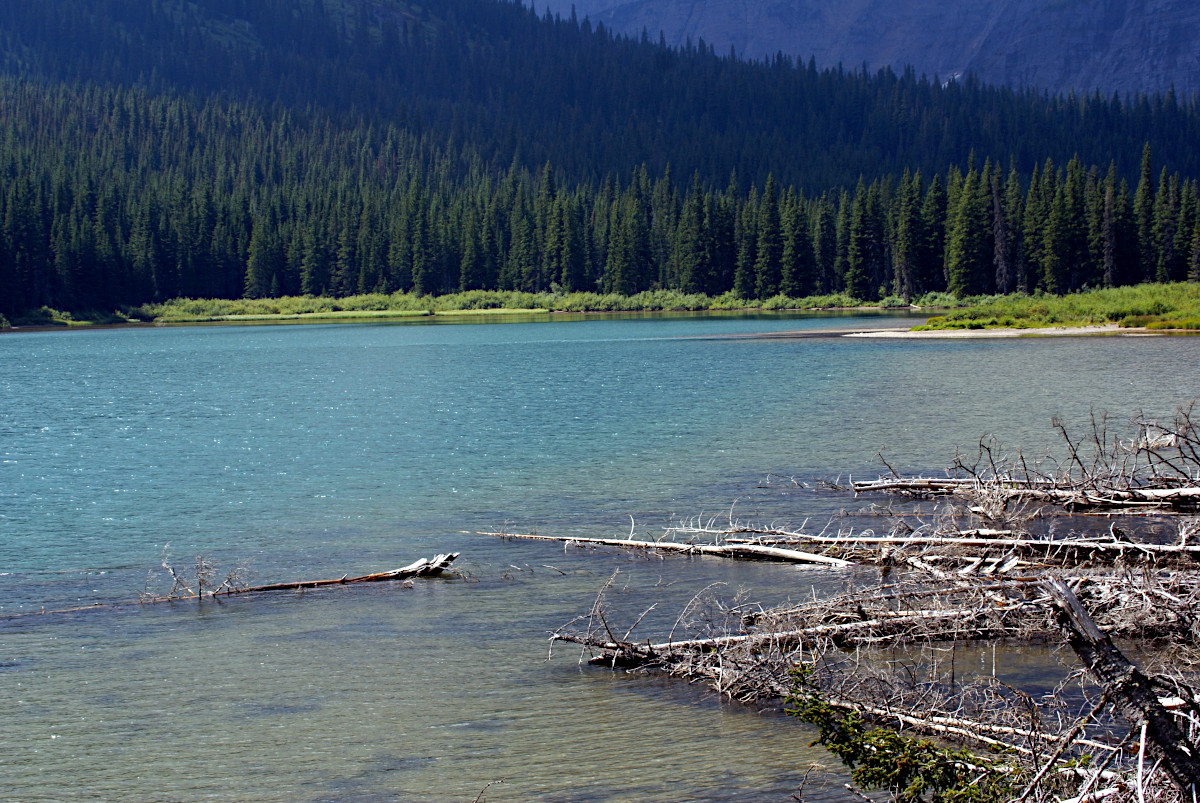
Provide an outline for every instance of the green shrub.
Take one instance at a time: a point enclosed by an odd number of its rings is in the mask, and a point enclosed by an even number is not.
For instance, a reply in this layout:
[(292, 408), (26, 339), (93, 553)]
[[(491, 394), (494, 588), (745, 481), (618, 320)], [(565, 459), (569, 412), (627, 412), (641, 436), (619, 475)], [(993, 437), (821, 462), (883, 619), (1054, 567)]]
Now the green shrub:
[(839, 757), (851, 771), (854, 782), (865, 790), (886, 789), (903, 803), (990, 803), (1011, 800), (1023, 779), (1011, 768), (994, 759), (977, 756), (966, 750), (943, 747), (930, 740), (908, 737), (886, 728), (869, 728), (859, 713), (830, 704), (811, 680), (811, 669), (803, 666), (792, 671), (794, 687), (786, 699), (785, 712), (816, 727), (818, 734), (816, 741)]
[(68, 326), (72, 321), (70, 314), (53, 309), (43, 305), (38, 309), (29, 311), (14, 318), (14, 324), (18, 326)]
[(961, 302), (953, 294), (942, 292), (930, 292), (913, 302), (916, 306), (926, 308), (954, 308), (960, 306)]
[(1147, 329), (1168, 330), (1200, 330), (1200, 319), (1189, 319), (1185, 320), (1151, 321), (1145, 324)]

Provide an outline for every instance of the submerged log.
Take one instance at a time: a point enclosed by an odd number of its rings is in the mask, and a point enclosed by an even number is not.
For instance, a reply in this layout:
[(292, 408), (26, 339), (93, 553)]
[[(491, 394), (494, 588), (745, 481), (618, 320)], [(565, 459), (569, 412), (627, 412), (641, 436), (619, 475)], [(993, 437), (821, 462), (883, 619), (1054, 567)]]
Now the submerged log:
[(224, 596), (306, 589), (358, 583), (383, 582), (401, 580), (418, 577), (427, 577), (440, 575), (458, 557), (459, 553), (436, 554), (432, 559), (422, 558), (407, 566), (397, 569), (353, 577), (344, 576), (340, 578), (319, 580), (286, 582), (252, 587), (234, 588), (214, 592), (212, 596)]
[[(307, 589), (352, 584), (405, 580), (421, 577), (432, 577), (441, 575), (461, 553), (436, 554), (432, 559), (422, 558), (407, 566), (397, 569), (353, 577), (344, 575), (340, 578), (277, 583), (257, 586), (235, 585), (227, 581), (211, 591), (201, 589), (201, 593), (192, 590), (182, 582), (176, 573), (164, 560), (163, 564), (175, 582), (172, 592), (165, 595), (144, 594), (137, 600), (110, 602), (98, 602), (91, 605), (70, 608), (32, 611), (0, 615), (0, 619), (12, 620), (29, 616), (72, 613), (138, 605), (177, 601), (215, 599), (233, 596)], [(183, 589), (186, 593), (173, 593), (176, 588)]]
[(568, 544), (586, 544), (637, 549), (674, 551), (689, 554), (701, 554), (726, 558), (819, 564), (842, 568), (853, 566), (852, 562), (833, 557), (783, 547), (742, 543), (712, 544), (683, 543), (671, 541), (644, 541), (628, 539), (612, 539), (478, 531), (473, 534), (517, 539), (550, 541)]

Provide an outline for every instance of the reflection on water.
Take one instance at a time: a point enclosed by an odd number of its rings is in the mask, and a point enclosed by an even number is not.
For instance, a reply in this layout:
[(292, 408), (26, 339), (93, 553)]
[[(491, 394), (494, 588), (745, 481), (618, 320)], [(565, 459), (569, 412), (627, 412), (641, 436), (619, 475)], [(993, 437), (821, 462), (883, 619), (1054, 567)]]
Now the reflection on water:
[[(9, 704), (0, 738), (5, 792), (17, 799), (470, 800), (491, 780), (487, 800), (787, 800), (811, 763), (833, 764), (788, 717), (725, 705), (697, 688), (577, 666), (578, 653), (559, 647), (548, 661), (547, 633), (587, 610), (596, 592), (616, 569), (613, 618), (624, 627), (657, 602), (636, 632), (663, 635), (695, 592), (714, 581), (768, 603), (836, 590), (847, 578), (821, 569), (583, 550), (464, 534), (501, 528), (611, 537), (636, 530), (651, 537), (683, 517), (702, 515), (798, 524), (865, 501), (764, 479), (772, 473), (800, 481), (874, 472), (881, 449), (897, 468), (937, 471), (987, 431), (1036, 451), (1053, 443), (1050, 415), (1081, 421), (1092, 404), (1126, 417), (1140, 410), (1160, 415), (1200, 391), (1193, 376), (1176, 368), (1196, 362), (1199, 340), (883, 341), (706, 339), (716, 335), (864, 324), (850, 319), (690, 316), (538, 323), (151, 329), (32, 334), (0, 338), (0, 614), (135, 598), (165, 547), (180, 565), (202, 552), (222, 565), (248, 565), (255, 581), (331, 577), (391, 568), (440, 551), (459, 551), (468, 579), (278, 595), (213, 604), (180, 603), (0, 620), (0, 691)], [(836, 775), (805, 799), (840, 799)]]

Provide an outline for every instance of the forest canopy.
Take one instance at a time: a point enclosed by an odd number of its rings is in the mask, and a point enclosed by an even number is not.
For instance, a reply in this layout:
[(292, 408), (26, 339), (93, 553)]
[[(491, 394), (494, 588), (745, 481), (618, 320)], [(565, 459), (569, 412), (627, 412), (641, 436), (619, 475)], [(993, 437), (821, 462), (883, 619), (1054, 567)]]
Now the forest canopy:
[(1054, 97), (903, 73), (824, 70), (783, 56), (758, 64), (716, 54), (701, 42), (678, 48), (613, 36), (601, 27), (488, 0), (449, 0), (434, 9), (407, 3), (303, 0), (54, 0), (0, 7), (0, 133), (0, 314), (34, 309), (103, 310), (178, 297), (224, 298), (498, 289), (631, 294), (658, 289), (758, 299), (843, 292), (863, 300), (947, 290), (958, 295), (1024, 290), (1049, 292), (1200, 277), (1196, 179), (1200, 109), (1174, 97)]

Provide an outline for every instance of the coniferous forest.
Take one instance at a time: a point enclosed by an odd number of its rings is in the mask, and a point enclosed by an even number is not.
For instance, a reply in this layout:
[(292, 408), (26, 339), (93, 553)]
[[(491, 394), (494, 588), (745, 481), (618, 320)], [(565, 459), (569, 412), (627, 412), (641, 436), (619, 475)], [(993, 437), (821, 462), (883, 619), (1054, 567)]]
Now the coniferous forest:
[(1056, 97), (921, 76), (830, 69), (780, 56), (765, 63), (743, 63), (697, 42), (680, 49), (615, 36), (585, 20), (552, 18), (504, 1), (452, 0), (428, 8), (393, 0), (49, 0), (0, 9), (0, 315), (35, 309), (104, 310), (178, 297), (222, 298), (497, 289), (632, 293), (659, 288), (754, 299), (842, 292), (863, 300), (946, 291), (962, 296), (1022, 290), (1052, 292), (1153, 281), (1200, 280), (1199, 107), (1175, 97)]

